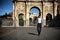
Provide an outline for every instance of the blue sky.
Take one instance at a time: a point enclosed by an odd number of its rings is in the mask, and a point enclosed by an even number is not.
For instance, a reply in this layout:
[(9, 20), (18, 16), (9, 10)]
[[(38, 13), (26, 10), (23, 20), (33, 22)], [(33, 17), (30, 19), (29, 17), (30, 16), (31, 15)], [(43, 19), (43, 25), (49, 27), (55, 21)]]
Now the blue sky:
[[(12, 0), (0, 0), (0, 15), (4, 15), (6, 13), (12, 12), (13, 10), (13, 5)], [(38, 9), (34, 8), (33, 9), (32, 8), (30, 12), (33, 13), (39, 13)]]
[(0, 0), (0, 15), (2, 15), (6, 13), (12, 12), (13, 10), (13, 5), (12, 0)]
[(30, 13), (39, 13), (39, 10), (36, 8), (32, 8), (30, 11)]

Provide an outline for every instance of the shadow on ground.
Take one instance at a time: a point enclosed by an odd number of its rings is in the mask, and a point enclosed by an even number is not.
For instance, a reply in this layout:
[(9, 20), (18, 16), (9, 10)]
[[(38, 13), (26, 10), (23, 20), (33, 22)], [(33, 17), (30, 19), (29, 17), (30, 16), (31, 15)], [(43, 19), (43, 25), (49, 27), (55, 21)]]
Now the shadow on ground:
[(31, 33), (27, 33), (31, 35), (36, 35), (37, 36), (39, 34)]

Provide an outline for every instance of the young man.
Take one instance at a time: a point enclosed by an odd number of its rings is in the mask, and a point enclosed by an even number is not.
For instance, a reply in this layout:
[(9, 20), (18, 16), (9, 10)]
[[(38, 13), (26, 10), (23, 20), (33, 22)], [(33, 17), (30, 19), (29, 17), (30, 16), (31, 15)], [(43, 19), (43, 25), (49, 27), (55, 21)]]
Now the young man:
[(41, 14), (39, 14), (38, 19), (37, 28), (38, 36), (39, 36), (41, 31), (41, 27), (42, 21)]

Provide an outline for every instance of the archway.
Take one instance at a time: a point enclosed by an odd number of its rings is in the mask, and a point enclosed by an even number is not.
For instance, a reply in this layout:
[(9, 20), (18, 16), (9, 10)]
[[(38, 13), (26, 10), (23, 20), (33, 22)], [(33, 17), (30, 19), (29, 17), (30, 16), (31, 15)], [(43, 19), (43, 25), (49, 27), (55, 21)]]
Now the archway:
[(22, 14), (19, 14), (18, 18), (19, 16), (19, 26), (24, 26), (24, 17), (23, 19), (24, 14), (20, 13)]
[(49, 12), (46, 16), (46, 25), (47, 25), (51, 22), (52, 18), (52, 16)]
[(41, 12), (39, 8), (35, 6), (31, 8), (30, 7), (29, 16), (29, 25), (32, 26), (36, 26), (37, 24), (37, 18), (38, 16)]

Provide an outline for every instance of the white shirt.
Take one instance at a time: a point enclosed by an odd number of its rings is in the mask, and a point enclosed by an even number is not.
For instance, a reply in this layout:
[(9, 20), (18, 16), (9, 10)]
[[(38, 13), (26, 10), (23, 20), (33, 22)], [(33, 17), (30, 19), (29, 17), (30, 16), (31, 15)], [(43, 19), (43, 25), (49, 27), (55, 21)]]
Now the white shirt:
[(42, 23), (42, 18), (40, 18), (42, 17), (38, 18), (38, 23)]

